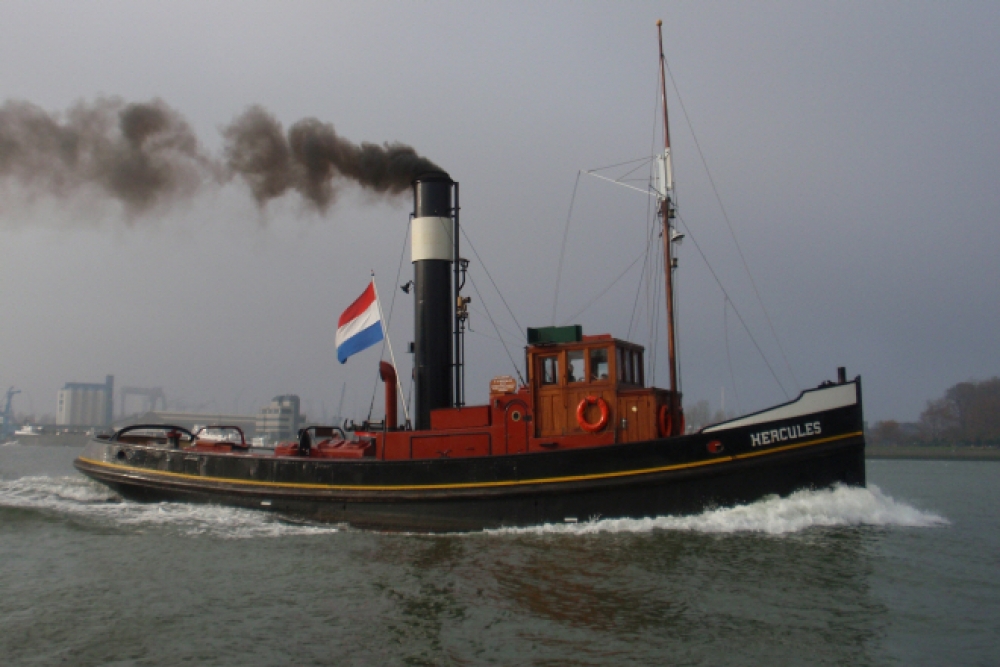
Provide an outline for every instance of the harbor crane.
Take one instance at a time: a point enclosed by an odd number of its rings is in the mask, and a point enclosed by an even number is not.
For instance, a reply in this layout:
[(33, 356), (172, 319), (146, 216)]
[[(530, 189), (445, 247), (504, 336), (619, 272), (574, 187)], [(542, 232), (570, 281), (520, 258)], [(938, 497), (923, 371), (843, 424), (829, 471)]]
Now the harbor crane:
[(120, 400), (120, 415), (125, 416), (125, 408), (127, 396), (141, 396), (144, 400), (144, 408), (143, 412), (155, 411), (158, 402), (162, 407), (161, 409), (166, 410), (166, 398), (162, 388), (158, 387), (151, 388), (129, 387), (122, 387), (119, 392)]
[(6, 393), (5, 406), (2, 415), (2, 424), (0, 424), (0, 438), (5, 439), (14, 433), (16, 429), (13, 418), (12, 405), (12, 400), (14, 395), (21, 393), (20, 390), (16, 390), (11, 386)]

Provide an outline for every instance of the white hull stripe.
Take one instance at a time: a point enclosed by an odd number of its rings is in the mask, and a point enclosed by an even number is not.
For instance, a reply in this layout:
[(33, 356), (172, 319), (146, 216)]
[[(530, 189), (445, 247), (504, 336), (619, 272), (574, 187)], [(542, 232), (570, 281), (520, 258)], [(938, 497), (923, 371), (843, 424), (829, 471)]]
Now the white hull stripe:
[(844, 384), (830, 386), (804, 392), (793, 402), (751, 415), (722, 423), (703, 429), (702, 433), (708, 433), (764, 423), (797, 418), (839, 408), (857, 405), (857, 385), (854, 381)]

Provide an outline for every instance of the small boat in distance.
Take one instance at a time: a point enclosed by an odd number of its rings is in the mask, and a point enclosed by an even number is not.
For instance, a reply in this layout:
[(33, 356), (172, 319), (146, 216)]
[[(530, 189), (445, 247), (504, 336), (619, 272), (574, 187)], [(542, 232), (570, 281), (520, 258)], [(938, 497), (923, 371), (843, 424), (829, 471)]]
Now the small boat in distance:
[(177, 426), (137, 425), (91, 440), (74, 464), (78, 470), (132, 499), (217, 503), (272, 511), (363, 527), (405, 530), (449, 531), (606, 518), (639, 518), (701, 511), (707, 507), (732, 505), (805, 488), (866, 484), (860, 376), (848, 381), (845, 371), (787, 403), (687, 433), (678, 382), (674, 327), (673, 240), (677, 237), (662, 39), (660, 35), (660, 71), (665, 146), (659, 155), (656, 194), (664, 257), (669, 384), (665, 389), (647, 385), (644, 347), (606, 334), (586, 335), (581, 326), (529, 328), (526, 332), (524, 381), (505, 375), (491, 380), (488, 404), (469, 406), (464, 401), (464, 337), (468, 299), (462, 295), (467, 261), (460, 258), (458, 184), (445, 172), (420, 173), (413, 179), (412, 254), (415, 307), (413, 419), (398, 423), (396, 368), (383, 360), (379, 368), (385, 389), (385, 419), (380, 422), (304, 428), (296, 441), (279, 443), (271, 453), (253, 449), (237, 427), (211, 426), (195, 433)]
[(26, 424), (14, 431), (14, 435), (18, 437), (26, 437), (39, 436), (43, 434), (42, 428), (38, 426), (30, 424)]

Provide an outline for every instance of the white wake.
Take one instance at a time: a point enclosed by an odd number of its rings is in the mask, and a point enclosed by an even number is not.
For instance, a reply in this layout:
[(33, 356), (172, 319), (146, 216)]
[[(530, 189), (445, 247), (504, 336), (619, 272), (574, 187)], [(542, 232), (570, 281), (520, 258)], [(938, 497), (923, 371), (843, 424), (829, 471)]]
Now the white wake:
[(818, 527), (879, 526), (928, 527), (948, 525), (950, 521), (937, 514), (915, 508), (884, 493), (875, 484), (864, 488), (842, 486), (827, 489), (798, 491), (787, 497), (769, 496), (751, 504), (711, 510), (693, 516), (666, 516), (643, 519), (594, 519), (563, 523), (520, 528), (507, 528), (486, 532), (514, 534), (560, 534), (643, 533), (655, 531), (685, 531), (714, 534), (756, 533), (772, 535), (795, 533)]
[[(484, 531), (493, 534), (557, 534), (646, 533), (656, 531), (685, 531), (714, 534), (755, 533), (773, 535), (797, 533), (811, 528), (861, 526), (931, 527), (949, 525), (949, 521), (939, 514), (918, 509), (883, 492), (875, 484), (864, 488), (837, 486), (829, 489), (799, 491), (787, 497), (770, 496), (748, 505), (710, 510), (691, 516), (665, 516), (643, 519), (607, 519), (578, 517), (579, 521)], [(288, 523), (269, 513), (221, 506), (186, 503), (140, 503), (123, 500), (105, 486), (79, 476), (52, 477), (30, 476), (11, 480), (0, 480), (0, 508), (19, 508), (137, 530), (160, 528), (172, 529), (189, 536), (205, 535), (229, 539), (325, 534), (338, 532), (338, 526)]]
[(0, 508), (14, 508), (40, 511), (52, 515), (84, 520), (130, 529), (171, 529), (188, 536), (203, 535), (231, 539), (323, 534), (338, 532), (337, 526), (285, 523), (270, 513), (221, 506), (183, 503), (141, 503), (123, 500), (108, 488), (90, 480), (77, 476), (56, 477), (30, 476), (11, 480), (0, 480)]

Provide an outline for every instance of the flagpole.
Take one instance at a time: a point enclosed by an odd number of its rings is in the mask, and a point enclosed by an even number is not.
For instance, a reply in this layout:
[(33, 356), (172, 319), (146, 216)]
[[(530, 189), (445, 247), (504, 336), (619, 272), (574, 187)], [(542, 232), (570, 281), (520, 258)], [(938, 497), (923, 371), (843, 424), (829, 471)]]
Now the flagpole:
[[(380, 327), (381, 325), (390, 353), (390, 357), (398, 379), (399, 375), (385, 319), (382, 310), (373, 269), (371, 273), (373, 289), (375, 294), (375, 298), (379, 313)], [(409, 423), (409, 417), (406, 403), (402, 393), (401, 383), (396, 381), (397, 389), (403, 407), (404, 415), (404, 419)]]

